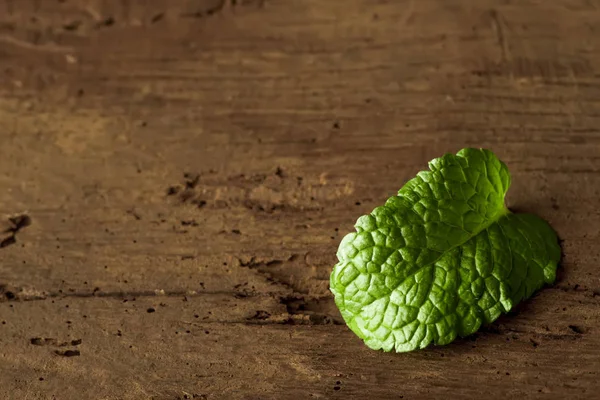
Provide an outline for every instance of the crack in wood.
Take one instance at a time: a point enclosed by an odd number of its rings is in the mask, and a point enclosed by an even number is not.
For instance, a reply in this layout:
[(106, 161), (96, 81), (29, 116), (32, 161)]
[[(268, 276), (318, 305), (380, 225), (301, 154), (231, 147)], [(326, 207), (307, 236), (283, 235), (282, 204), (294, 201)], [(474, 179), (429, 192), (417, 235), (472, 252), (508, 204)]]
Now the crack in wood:
[(207, 7), (193, 12), (185, 13), (181, 14), (180, 17), (197, 18), (201, 18), (211, 16), (220, 12), (224, 9), (227, 3), (227, 0), (220, 0), (215, 4)]
[(317, 325), (326, 324), (332, 324), (339, 325), (344, 323), (339, 315), (331, 315), (328, 310), (327, 304), (321, 304), (323, 300), (330, 303), (333, 299), (329, 295), (317, 297), (308, 295), (306, 291), (291, 282), (274, 276), (274, 271), (270, 270), (272, 268), (280, 267), (290, 262), (292, 263), (299, 260), (305, 264), (307, 253), (302, 258), (300, 254), (293, 254), (285, 260), (277, 258), (259, 260), (253, 256), (249, 260), (245, 261), (238, 257), (239, 266), (250, 269), (255, 271), (268, 282), (278, 284), (292, 293), (279, 297), (279, 302), (286, 307), (286, 311), (289, 317), (287, 323), (305, 323)]
[(502, 61), (505, 64), (510, 58), (510, 52), (505, 33), (503, 25), (503, 21), (501, 16), (496, 9), (491, 9), (490, 14), (492, 21), (492, 27), (495, 33), (497, 41), (501, 51)]
[(26, 214), (21, 214), (8, 218), (8, 222), (9, 226), (2, 232), (10, 235), (0, 241), (0, 249), (16, 243), (16, 234), (26, 227), (30, 225), (32, 221), (30, 217)]
[(214, 291), (174, 290), (170, 291), (158, 290), (120, 291), (103, 292), (99, 290), (95, 290), (91, 292), (54, 292), (39, 291), (31, 289), (12, 287), (5, 285), (0, 285), (0, 302), (9, 301), (34, 301), (58, 298), (115, 298), (119, 299), (132, 298), (155, 297), (199, 297), (213, 295), (220, 295), (233, 296), (238, 298), (253, 297), (273, 297), (274, 293), (266, 292), (246, 291), (242, 292), (238, 291)]

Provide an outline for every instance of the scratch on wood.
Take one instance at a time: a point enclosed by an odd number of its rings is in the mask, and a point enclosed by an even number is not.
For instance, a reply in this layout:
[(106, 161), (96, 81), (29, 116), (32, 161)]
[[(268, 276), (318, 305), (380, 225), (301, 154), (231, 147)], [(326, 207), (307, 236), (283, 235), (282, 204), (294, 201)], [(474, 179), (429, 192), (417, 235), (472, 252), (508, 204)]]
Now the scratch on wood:
[(91, 17), (94, 21), (98, 22), (102, 20), (102, 15), (96, 10), (90, 6), (86, 6), (88, 7), (84, 7), (83, 10), (84, 12), (91, 16)]
[(55, 45), (50, 43), (42, 45), (38, 45), (27, 42), (8, 35), (0, 35), (0, 42), (4, 42), (23, 49), (32, 50), (40, 52), (59, 53), (65, 53), (74, 51), (73, 49), (68, 47)]
[(406, 11), (402, 17), (402, 18), (398, 25), (400, 27), (405, 27), (408, 23), (414, 13), (414, 5), (415, 1), (414, 0), (410, 0), (410, 1), (407, 7)]
[(501, 50), (502, 61), (505, 62), (510, 59), (510, 53), (503, 25), (502, 17), (497, 10), (493, 9), (489, 12), (492, 20), (492, 28), (494, 31), (499, 46)]

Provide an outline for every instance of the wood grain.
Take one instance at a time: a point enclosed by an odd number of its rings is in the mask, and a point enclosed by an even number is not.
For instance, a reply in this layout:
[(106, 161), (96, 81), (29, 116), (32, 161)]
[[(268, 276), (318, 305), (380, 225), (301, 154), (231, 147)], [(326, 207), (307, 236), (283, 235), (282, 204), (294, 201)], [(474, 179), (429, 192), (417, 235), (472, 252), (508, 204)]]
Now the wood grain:
[[(145, 399), (464, 398), (594, 398), (599, 390), (600, 346), (599, 204), (600, 192), (600, 3), (590, 0), (535, 1), (199, 0), (62, 0), (0, 0), (0, 195), (5, 245), (0, 245), (0, 397), (20, 399)], [(432, 158), (469, 146), (490, 148), (508, 164), (513, 176), (509, 207), (542, 215), (558, 231), (564, 252), (558, 282), (478, 334), (446, 346), (405, 354), (387, 354), (369, 350), (343, 324), (327, 288), (337, 246), (356, 218), (382, 203)], [(32, 224), (15, 229), (15, 216), (28, 215)]]

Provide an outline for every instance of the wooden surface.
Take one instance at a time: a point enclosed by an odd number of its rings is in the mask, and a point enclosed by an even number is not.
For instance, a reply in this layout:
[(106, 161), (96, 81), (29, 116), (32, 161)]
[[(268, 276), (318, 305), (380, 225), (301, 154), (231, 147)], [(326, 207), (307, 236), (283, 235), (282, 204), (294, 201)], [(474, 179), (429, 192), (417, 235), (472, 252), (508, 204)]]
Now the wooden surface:
[[(600, 390), (600, 274), (599, 270), (600, 178), (600, 2), (590, 0), (534, 1), (200, 0), (36, 0), (0, 0), (0, 204), (5, 232), (0, 247), (0, 399), (149, 399), (462, 398), (595, 398)], [(492, 148), (508, 165), (514, 180), (507, 200), (512, 209), (534, 212), (548, 220), (561, 236), (564, 255), (557, 283), (471, 338), (409, 354), (387, 354), (370, 350), (342, 324), (327, 286), (338, 243), (359, 216), (381, 204), (432, 158), (467, 146)]]

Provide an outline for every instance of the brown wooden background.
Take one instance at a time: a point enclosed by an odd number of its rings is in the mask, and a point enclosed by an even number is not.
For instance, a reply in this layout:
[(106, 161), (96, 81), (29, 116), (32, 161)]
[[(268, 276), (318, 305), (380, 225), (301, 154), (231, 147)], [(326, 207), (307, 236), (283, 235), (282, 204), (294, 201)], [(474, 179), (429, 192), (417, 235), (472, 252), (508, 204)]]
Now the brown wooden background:
[[(600, 2), (589, 0), (535, 1), (199, 0), (0, 0), (0, 204), (5, 232), (0, 245), (0, 399), (206, 399), (405, 398), (599, 398), (600, 353), (599, 191), (600, 187)], [(369, 350), (342, 324), (327, 287), (338, 243), (358, 216), (381, 204), (432, 158), (467, 146), (491, 148), (507, 163), (514, 177), (508, 205), (516, 210), (531, 211), (549, 220), (561, 236), (564, 255), (558, 282), (478, 334), (446, 346), (405, 354), (387, 354)]]

